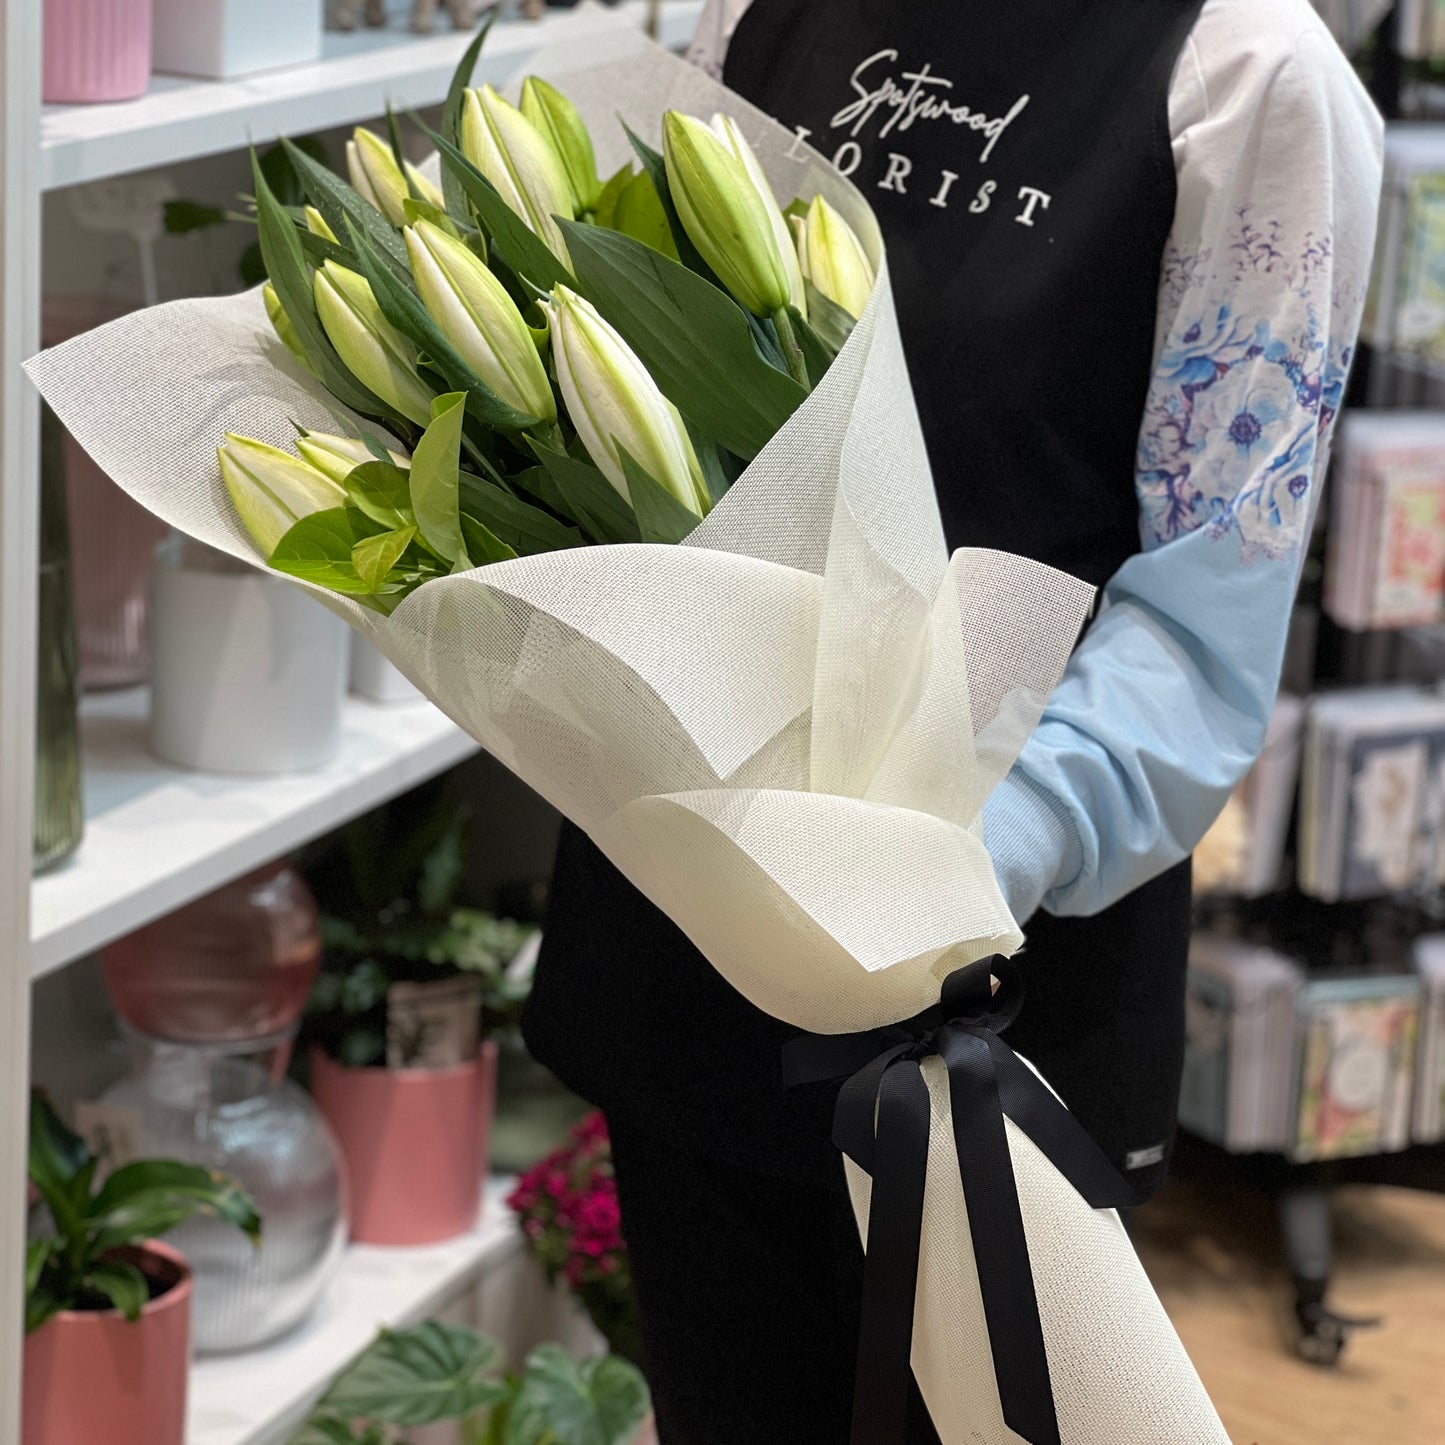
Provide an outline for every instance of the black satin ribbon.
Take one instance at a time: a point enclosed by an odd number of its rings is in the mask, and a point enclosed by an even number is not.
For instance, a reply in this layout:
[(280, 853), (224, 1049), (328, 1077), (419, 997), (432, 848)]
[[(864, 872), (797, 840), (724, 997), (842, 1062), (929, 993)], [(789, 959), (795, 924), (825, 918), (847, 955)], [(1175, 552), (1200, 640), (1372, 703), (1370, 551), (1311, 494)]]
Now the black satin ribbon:
[(851, 1035), (803, 1035), (784, 1046), (784, 1073), (789, 1087), (847, 1076), (837, 1099), (833, 1140), (872, 1180), (851, 1445), (903, 1445), (930, 1126), (930, 1096), (919, 1061), (937, 1054), (948, 1072), (951, 1116), (973, 1248), (1004, 1420), (1028, 1445), (1061, 1445), (1025, 1232), (1006, 1138), (1005, 1116), (1023, 1130), (1092, 1208), (1120, 1208), (1138, 1202), (1128, 1184), (1065, 1107), (998, 1036), (1017, 1015), (1024, 994), (1015, 965), (998, 957), (979, 961), (953, 972), (943, 983), (940, 1005), (908, 1023)]

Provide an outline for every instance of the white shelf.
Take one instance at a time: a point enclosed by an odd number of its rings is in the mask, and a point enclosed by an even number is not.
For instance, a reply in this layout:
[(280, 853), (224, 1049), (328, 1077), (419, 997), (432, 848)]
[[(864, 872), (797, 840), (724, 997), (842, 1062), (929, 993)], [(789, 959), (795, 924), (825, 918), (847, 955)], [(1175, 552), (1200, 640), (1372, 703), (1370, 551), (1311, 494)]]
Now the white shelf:
[(428, 702), (377, 705), (352, 697), (344, 705), (342, 745), (337, 756), (321, 770), (270, 777), (236, 777), (185, 771), (160, 762), (147, 749), (148, 693), (142, 688), (87, 697), (81, 709), (86, 833), (77, 855), (65, 865), (36, 879), (32, 888), (31, 964), (34, 977), (48, 973), (429, 778), (475, 753), (477, 745)]
[[(130, 102), (88, 105), (52, 105), (42, 108), (41, 185), (47, 190), (272, 141), (282, 134), (297, 135), (354, 123), (381, 114), (389, 101), (399, 109), (439, 105), (470, 36), (444, 30), (428, 38), (410, 35), (395, 14), (389, 29), (327, 34), (321, 62), (224, 82), (155, 75), (145, 95)], [(500, 80), (540, 47), (582, 33), (597, 18), (559, 10), (539, 22), (499, 21), (488, 40), (477, 72), (479, 79)], [(703, 0), (664, 0), (660, 41), (678, 47), (690, 40)], [(649, 9), (643, 0), (624, 0), (612, 13), (641, 26)]]
[(472, 1233), (439, 1245), (410, 1249), (352, 1246), (317, 1312), (297, 1330), (260, 1350), (199, 1360), (191, 1373), (187, 1445), (269, 1445), (289, 1438), (333, 1378), (363, 1350), (381, 1326), (406, 1327), (429, 1318), (471, 1280), (523, 1250), (523, 1239), (503, 1200), (513, 1181), (498, 1177), (489, 1182), (482, 1221)]

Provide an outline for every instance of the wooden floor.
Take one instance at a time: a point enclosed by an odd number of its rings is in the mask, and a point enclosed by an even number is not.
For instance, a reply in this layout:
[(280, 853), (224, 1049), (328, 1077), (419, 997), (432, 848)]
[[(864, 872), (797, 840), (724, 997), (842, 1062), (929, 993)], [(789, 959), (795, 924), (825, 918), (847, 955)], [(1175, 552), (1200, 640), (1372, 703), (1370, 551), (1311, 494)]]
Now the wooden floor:
[(1384, 1327), (1354, 1336), (1337, 1367), (1323, 1370), (1295, 1357), (1289, 1327), (1292, 1298), (1280, 1260), (1279, 1236), (1270, 1207), (1247, 1189), (1195, 1161), (1184, 1161), (1169, 1185), (1134, 1218), (1135, 1238), (1147, 1268), (1236, 1445), (1445, 1445), (1445, 1198), (1390, 1188), (1342, 1189), (1335, 1208), (1337, 1267), (1330, 1303), (1343, 1315), (1385, 1315)]

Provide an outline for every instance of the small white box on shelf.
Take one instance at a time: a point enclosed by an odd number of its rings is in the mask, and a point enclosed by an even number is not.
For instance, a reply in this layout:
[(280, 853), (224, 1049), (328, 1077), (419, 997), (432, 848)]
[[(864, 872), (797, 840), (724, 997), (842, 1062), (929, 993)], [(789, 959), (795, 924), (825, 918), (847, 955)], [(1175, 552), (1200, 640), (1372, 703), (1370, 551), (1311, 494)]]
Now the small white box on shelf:
[(152, 67), (159, 72), (222, 80), (315, 61), (321, 57), (324, 0), (154, 0)]

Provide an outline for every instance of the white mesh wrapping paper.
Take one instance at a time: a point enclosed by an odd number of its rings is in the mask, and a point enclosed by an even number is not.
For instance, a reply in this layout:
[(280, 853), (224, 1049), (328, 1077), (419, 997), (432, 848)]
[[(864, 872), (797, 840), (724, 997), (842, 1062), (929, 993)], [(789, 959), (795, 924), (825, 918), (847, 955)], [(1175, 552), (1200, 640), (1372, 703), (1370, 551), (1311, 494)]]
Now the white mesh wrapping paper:
[[(655, 142), (668, 106), (707, 116), (722, 108), (739, 117), (782, 198), (825, 192), (879, 257), (882, 278), (869, 309), (821, 385), (684, 545), (595, 547), (509, 561), (426, 585), (387, 618), (313, 587), (478, 741), (587, 832), (642, 892), (670, 914), (729, 981), (765, 1011), (812, 1032), (850, 1032), (907, 1018), (937, 1000), (939, 981), (955, 966), (1020, 944), (981, 839), (980, 809), (1032, 729), (1091, 603), (1088, 587), (1020, 557), (985, 551), (946, 552), (875, 224), (853, 188), (753, 107), (629, 32), (602, 24), (585, 45), (544, 57), (529, 68), (557, 79), (593, 124), (604, 174), (627, 155), (617, 115)], [(29, 371), (63, 422), (116, 482), (171, 525), (233, 556), (263, 564), (229, 509), (214, 454), (225, 430), (286, 446), (295, 422), (324, 431), (355, 425), (273, 338), (258, 290), (238, 297), (180, 302), (131, 315), (42, 355)], [(1009, 1131), (1064, 1438), (1071, 1445), (1178, 1445), (1227, 1439), (1113, 1214), (1091, 1211), (1021, 1132)], [(940, 1070), (928, 1070), (935, 1114), (918, 1298), (915, 1370), (946, 1445), (1017, 1440), (1000, 1416)], [(866, 1218), (867, 1180), (852, 1169), (855, 1204)]]

